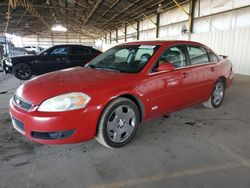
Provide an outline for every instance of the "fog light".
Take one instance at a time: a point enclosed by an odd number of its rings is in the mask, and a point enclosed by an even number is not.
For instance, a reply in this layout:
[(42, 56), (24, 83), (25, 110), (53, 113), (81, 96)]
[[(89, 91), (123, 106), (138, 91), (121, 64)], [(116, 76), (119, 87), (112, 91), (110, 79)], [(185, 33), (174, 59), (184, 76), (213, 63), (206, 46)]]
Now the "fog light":
[(66, 131), (50, 132), (39, 132), (33, 131), (31, 132), (31, 136), (34, 138), (49, 140), (59, 139), (66, 138), (70, 136), (74, 133), (75, 130), (66, 130)]

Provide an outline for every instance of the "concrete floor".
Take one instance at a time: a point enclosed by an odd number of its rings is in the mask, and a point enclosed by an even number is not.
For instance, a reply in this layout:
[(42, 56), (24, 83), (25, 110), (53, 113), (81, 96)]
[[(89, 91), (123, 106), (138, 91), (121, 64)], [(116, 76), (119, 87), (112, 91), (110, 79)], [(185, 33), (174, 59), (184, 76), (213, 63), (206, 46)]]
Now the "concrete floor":
[[(233, 87), (227, 91), (223, 105), (219, 109), (213, 110), (207, 109), (200, 105), (174, 113), (168, 118), (164, 118), (145, 123), (141, 125), (135, 138), (129, 146), (119, 149), (108, 149), (100, 145), (94, 140), (90, 142), (71, 145), (49, 146), (29, 142), (12, 128), (8, 113), (8, 101), (15, 90), (0, 95), (0, 187), (85, 187), (97, 188), (112, 187), (141, 187), (146, 188), (167, 187), (204, 188), (208, 187), (219, 188), (225, 187), (230, 188), (236, 188), (250, 187), (250, 102), (250, 77), (236, 76)], [(5, 78), (0, 72), (0, 92), (14, 88), (21, 83), (12, 77), (2, 82)]]

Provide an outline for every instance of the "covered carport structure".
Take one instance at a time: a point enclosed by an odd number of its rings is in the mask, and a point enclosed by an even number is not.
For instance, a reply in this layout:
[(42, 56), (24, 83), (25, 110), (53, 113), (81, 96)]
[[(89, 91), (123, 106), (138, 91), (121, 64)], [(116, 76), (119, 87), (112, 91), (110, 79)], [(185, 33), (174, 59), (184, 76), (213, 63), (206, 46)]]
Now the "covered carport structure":
[[(34, 45), (41, 46), (46, 48), (58, 44), (80, 44), (94, 46), (104, 51), (115, 45), (130, 41), (143, 40), (191, 40), (201, 42), (207, 45), (219, 54), (227, 55), (232, 62), (235, 75), (233, 86), (227, 92), (222, 106), (215, 110), (208, 110), (199, 105), (164, 116), (152, 121), (142, 123), (134, 140), (128, 146), (118, 149), (108, 149), (98, 144), (95, 140), (72, 145), (43, 145), (30, 142), (13, 129), (9, 115), (8, 104), (16, 89), (23, 82), (3, 73), (0, 68), (0, 187), (76, 187), (107, 188), (136, 187), (147, 188), (166, 187), (203, 188), (208, 187), (219, 188), (223, 187), (232, 188), (239, 187), (246, 188), (250, 187), (250, 142), (249, 138), (250, 118), (249, 114), (250, 104), (250, 62), (249, 54), (250, 42), (250, 0), (84, 0), (0, 0), (0, 31), (3, 36), (7, 33), (12, 34), (9, 39), (17, 46)], [(67, 32), (55, 32), (50, 29), (58, 24), (66, 28)]]

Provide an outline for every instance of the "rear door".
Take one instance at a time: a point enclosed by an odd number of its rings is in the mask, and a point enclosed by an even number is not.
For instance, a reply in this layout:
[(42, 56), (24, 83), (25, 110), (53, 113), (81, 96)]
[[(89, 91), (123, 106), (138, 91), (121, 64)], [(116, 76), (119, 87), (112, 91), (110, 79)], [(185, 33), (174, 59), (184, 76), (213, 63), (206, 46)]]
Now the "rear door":
[(216, 65), (213, 61), (212, 63), (205, 48), (201, 46), (189, 45), (187, 45), (186, 48), (189, 59), (189, 65), (191, 72), (189, 80), (189, 89), (187, 95), (190, 97), (186, 99), (187, 105), (189, 105), (200, 102), (207, 98), (210, 95), (211, 91), (214, 81), (214, 77), (216, 70)]
[(91, 52), (92, 52), (88, 47), (82, 46), (71, 46), (70, 49), (69, 59), (71, 63), (71, 67), (79, 66), (83, 66), (93, 58)]

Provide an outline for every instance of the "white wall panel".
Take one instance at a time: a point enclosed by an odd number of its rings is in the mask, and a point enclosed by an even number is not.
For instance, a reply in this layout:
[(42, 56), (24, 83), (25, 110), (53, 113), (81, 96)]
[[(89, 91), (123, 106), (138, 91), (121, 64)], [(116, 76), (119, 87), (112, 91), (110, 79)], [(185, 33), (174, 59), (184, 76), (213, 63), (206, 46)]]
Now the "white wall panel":
[(194, 20), (193, 32), (196, 33), (198, 33), (207, 32), (211, 30), (211, 17), (204, 17), (206, 18), (198, 19)]
[[(127, 28), (127, 34), (135, 33), (136, 32), (135, 28), (137, 28), (137, 24), (135, 23), (133, 23), (131, 27), (130, 24)], [(133, 26), (133, 27), (132, 28), (132, 26)]]
[(250, 4), (250, 0), (234, 0), (233, 5), (234, 3), (234, 8), (236, 8), (249, 5)]
[(156, 29), (147, 29), (149, 30), (144, 31), (146, 30), (142, 31), (140, 31), (140, 40), (154, 39), (156, 36)]
[[(160, 26), (166, 25), (174, 23), (183, 21), (188, 19), (188, 16), (182, 12), (179, 8), (175, 8), (170, 10), (169, 10), (162, 13), (161, 12), (160, 19)], [(189, 7), (186, 3), (186, 5), (183, 5), (183, 6), (188, 13), (189, 11)]]
[(181, 35), (181, 30), (183, 25), (187, 25), (189, 23), (187, 22), (183, 22), (179, 24), (173, 24), (165, 26), (160, 27), (160, 31), (159, 35), (161, 39), (163, 37), (172, 36)]
[(211, 19), (211, 27), (212, 25), (211, 29), (212, 31), (217, 30), (226, 30), (232, 28), (232, 24), (235, 23), (235, 22), (232, 23), (233, 16), (234, 18), (236, 14), (236, 12), (227, 12), (229, 13), (225, 13), (220, 15), (213, 16)]
[[(237, 15), (235, 23), (235, 27), (250, 27), (250, 7), (248, 7), (237, 11)], [(250, 5), (250, 2), (249, 3)]]
[(156, 16), (150, 16), (152, 17), (148, 17), (152, 20), (146, 19), (142, 20), (140, 23), (140, 31), (151, 29), (156, 27), (154, 23), (156, 23)]

